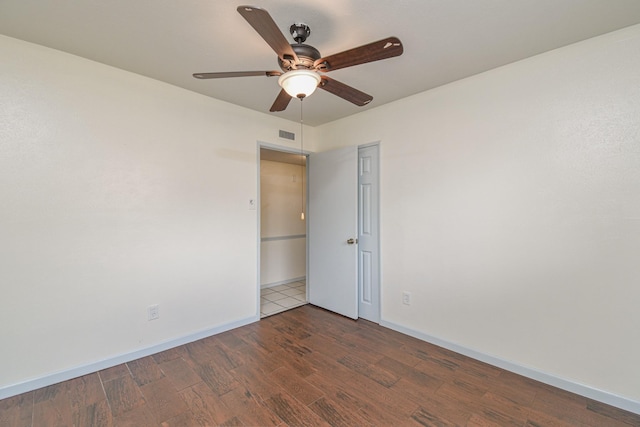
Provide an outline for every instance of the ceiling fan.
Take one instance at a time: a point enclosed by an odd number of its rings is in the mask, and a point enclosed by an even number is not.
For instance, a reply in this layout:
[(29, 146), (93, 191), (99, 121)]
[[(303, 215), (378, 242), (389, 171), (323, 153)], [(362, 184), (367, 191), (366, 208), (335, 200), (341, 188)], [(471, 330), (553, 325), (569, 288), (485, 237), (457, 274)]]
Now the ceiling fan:
[(282, 71), (254, 71), (195, 73), (194, 78), (202, 79), (257, 76), (279, 77), (278, 82), (282, 89), (270, 109), (271, 112), (285, 111), (292, 97), (303, 98), (309, 95), (318, 87), (359, 106), (364, 106), (372, 101), (372, 96), (324, 75), (325, 73), (339, 69), (398, 56), (404, 52), (401, 41), (395, 37), (391, 37), (325, 57), (321, 56), (320, 52), (312, 46), (304, 44), (311, 31), (306, 24), (293, 24), (290, 28), (291, 34), (296, 43), (290, 45), (267, 11), (253, 6), (240, 6), (236, 9), (243, 17), (277, 54), (279, 65)]

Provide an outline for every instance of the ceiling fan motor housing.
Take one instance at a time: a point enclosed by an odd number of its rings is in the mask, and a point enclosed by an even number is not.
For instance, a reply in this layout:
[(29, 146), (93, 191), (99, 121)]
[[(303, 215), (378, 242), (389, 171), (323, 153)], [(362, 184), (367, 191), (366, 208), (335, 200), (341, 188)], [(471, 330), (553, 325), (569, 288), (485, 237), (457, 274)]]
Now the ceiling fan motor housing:
[(299, 43), (290, 45), (299, 59), (298, 63), (294, 64), (290, 61), (286, 60), (284, 61), (278, 58), (280, 68), (284, 71), (289, 71), (294, 69), (294, 65), (299, 68), (313, 69), (315, 60), (322, 58), (320, 52), (312, 46)]

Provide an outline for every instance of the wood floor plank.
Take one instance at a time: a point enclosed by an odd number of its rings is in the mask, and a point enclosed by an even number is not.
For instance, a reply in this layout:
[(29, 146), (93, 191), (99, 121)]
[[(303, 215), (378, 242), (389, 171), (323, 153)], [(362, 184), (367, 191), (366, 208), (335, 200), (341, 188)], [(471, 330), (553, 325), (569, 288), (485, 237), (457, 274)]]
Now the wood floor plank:
[(303, 378), (317, 372), (316, 367), (305, 356), (312, 353), (305, 353), (302, 357), (296, 352), (291, 352), (286, 349), (282, 349), (276, 352), (272, 355), (280, 360), (281, 360), (282, 365), (292, 369)]
[(197, 363), (193, 362), (191, 365), (192, 368), (207, 385), (210, 388), (219, 395), (223, 395), (239, 385), (235, 378), (226, 370), (216, 364), (215, 362), (209, 361), (203, 363)]
[(640, 426), (640, 415), (621, 410), (492, 366), (363, 320), (356, 321), (307, 305), (227, 332), (107, 369), (0, 401), (0, 427), (31, 427), (54, 426), (95, 427), (271, 426), (286, 427), (292, 425), (371, 426), (436, 426), (619, 427)]
[(32, 419), (33, 426), (43, 425), (55, 427), (72, 425), (75, 413), (81, 410), (84, 406), (77, 407), (71, 399), (76, 397), (74, 393), (69, 393), (69, 389), (73, 383), (71, 382), (62, 382), (37, 390), (34, 394), (34, 401)]
[(211, 361), (221, 366), (225, 369), (230, 370), (236, 368), (240, 366), (244, 363), (244, 359), (241, 354), (237, 351), (226, 346), (221, 342), (218, 341), (213, 347), (213, 356)]
[(456, 426), (461, 425), (450, 421), (428, 410), (423, 407), (419, 407), (410, 417), (420, 425), (427, 427), (435, 426), (448, 427), (452, 427)]
[(340, 355), (333, 356), (329, 354), (325, 354), (319, 351), (316, 351), (304, 356), (303, 360), (308, 364), (314, 367), (315, 372), (308, 376), (309, 377), (325, 376), (330, 378), (340, 378), (340, 382), (343, 383), (347, 382), (353, 377), (359, 375), (358, 373), (338, 362), (338, 358), (344, 357)]
[(242, 355), (244, 362), (242, 366), (249, 366), (265, 375), (269, 374), (280, 367), (284, 366), (282, 358), (279, 354), (281, 350), (274, 352), (267, 352), (260, 348), (251, 347), (242, 352)]
[(33, 426), (64, 427), (72, 425), (73, 419), (71, 404), (65, 393), (61, 392), (51, 396), (49, 399), (34, 403), (33, 412)]
[[(370, 346), (376, 349), (376, 351), (383, 355), (409, 366), (414, 367), (419, 364), (421, 360), (408, 352), (403, 350), (401, 345), (394, 345), (394, 341), (385, 343), (383, 338), (375, 337), (375, 339), (371, 341)], [(370, 329), (367, 329), (363, 331), (359, 331), (358, 335), (356, 336), (358, 340), (367, 340), (366, 336)]]
[(215, 423), (203, 423), (201, 420), (197, 419), (191, 411), (187, 411), (173, 417), (170, 419), (164, 421), (159, 425), (162, 427), (202, 427), (211, 426)]
[(114, 425), (111, 411), (106, 399), (75, 408), (72, 415), (73, 422), (73, 426), (111, 427)]
[(474, 376), (482, 379), (497, 378), (503, 371), (503, 370), (480, 361), (478, 361), (468, 358), (461, 363), (457, 372), (465, 373), (470, 376)]
[(537, 411), (529, 408), (527, 416), (527, 422), (524, 427), (574, 427), (578, 425), (576, 421), (571, 422), (559, 419), (552, 415), (544, 412)]
[[(298, 322), (302, 324), (305, 322), (314, 322), (314, 324), (306, 326), (305, 329), (309, 334), (309, 337), (313, 337), (319, 334), (323, 334), (323, 335), (335, 340), (337, 338), (345, 334), (334, 326), (336, 325), (331, 322), (326, 322), (327, 319), (317, 318), (313, 317), (309, 318), (305, 316), (303, 317), (299, 317), (293, 318), (293, 321)], [(288, 316), (282, 318), (288, 321), (291, 319), (288, 312), (283, 313)]]
[(350, 349), (339, 343), (335, 339), (319, 333), (306, 339), (305, 342), (307, 346), (313, 349), (313, 352), (318, 352), (330, 357), (337, 359), (347, 356), (350, 352)]
[(473, 383), (454, 378), (451, 382), (445, 382), (435, 393), (435, 395), (447, 401), (451, 401), (456, 402), (456, 406), (473, 415), (476, 415), (475, 419), (480, 419), (484, 409), (482, 401), (487, 392), (487, 386), (479, 386)]
[(288, 425), (293, 426), (323, 426), (330, 427), (330, 424), (323, 419), (305, 405), (302, 404), (288, 394), (280, 393), (271, 397), (265, 401), (266, 406)]
[(79, 408), (105, 400), (106, 398), (98, 373), (93, 373), (67, 381), (66, 383), (66, 387), (68, 395), (72, 408)]
[(187, 352), (185, 346), (181, 346), (172, 348), (156, 354), (152, 355), (155, 361), (159, 364), (182, 357), (187, 355)]
[(618, 421), (626, 423), (630, 425), (640, 426), (640, 415), (634, 414), (630, 412), (611, 407), (611, 406), (595, 401), (591, 399), (587, 399), (587, 410), (597, 413), (602, 416), (607, 417), (604, 419), (609, 419)]
[[(406, 421), (419, 405), (409, 400), (401, 393), (397, 393), (363, 375), (339, 376), (331, 376), (318, 373), (306, 378), (309, 382), (322, 390), (332, 399), (345, 404), (349, 403), (352, 408), (357, 408), (359, 414), (370, 423), (378, 425), (398, 425)], [(340, 377), (340, 381), (335, 380)]]
[(0, 401), (0, 426), (31, 427), (34, 401), (34, 392), (29, 392), (1, 400)]
[(250, 390), (252, 394), (261, 400), (265, 400), (273, 395), (284, 391), (280, 385), (274, 382), (270, 375), (262, 373), (257, 367), (250, 365), (245, 365), (231, 371), (230, 372), (245, 389)]
[(125, 363), (119, 365), (99, 371), (99, 376), (102, 382), (104, 382), (123, 377), (130, 376), (130, 371)]
[(526, 422), (527, 418), (512, 417), (504, 412), (487, 408), (483, 408), (482, 412), (472, 414), (472, 415), (467, 423), (470, 426), (486, 426), (509, 427), (522, 427)]
[[(391, 388), (407, 400), (413, 402), (418, 405), (419, 409), (411, 414), (412, 419), (422, 424), (431, 419), (436, 420), (442, 420), (443, 424), (452, 423), (459, 425), (465, 425), (472, 413), (466, 402), (461, 402), (426, 391), (419, 386), (403, 378)], [(426, 425), (438, 425), (436, 423)]]
[(324, 394), (321, 390), (314, 386), (303, 378), (302, 378), (289, 368), (285, 367), (281, 367), (272, 373), (269, 378), (272, 383), (280, 385), (283, 389), (306, 406), (321, 398)]
[[(587, 399), (562, 390), (557, 389), (555, 390), (550, 390), (545, 393), (538, 393), (531, 407), (539, 411), (544, 412), (553, 416), (560, 420), (582, 426), (598, 427), (602, 426), (613, 427), (625, 427), (630, 425), (624, 421), (626, 415), (624, 412), (619, 415), (620, 419), (616, 419), (587, 409)], [(636, 425), (640, 425), (640, 416), (638, 416)]]
[(453, 399), (465, 401), (476, 401), (482, 398), (488, 390), (488, 385), (484, 384), (480, 384), (456, 377), (449, 382), (444, 383), (437, 389), (436, 393), (439, 395), (445, 396)]
[(434, 351), (430, 348), (419, 348), (403, 347), (403, 350), (407, 351), (408, 353), (421, 360), (421, 361), (416, 367), (424, 366), (425, 372), (444, 373), (445, 377), (454, 372), (460, 367), (459, 363), (453, 358), (439, 352)]
[(483, 410), (491, 410), (498, 411), (515, 419), (520, 419), (526, 421), (530, 412), (527, 408), (520, 405), (515, 401), (493, 393), (492, 392), (488, 392), (483, 395), (481, 400), (477, 403), (477, 407), (479, 407)]
[(309, 404), (310, 409), (314, 412), (330, 425), (333, 427), (341, 427), (362, 426), (373, 425), (352, 408), (343, 405), (337, 401), (325, 396)]
[(390, 388), (395, 393), (400, 394), (404, 396), (404, 398), (415, 403), (419, 405), (423, 403), (425, 396), (432, 396), (436, 394), (434, 390), (425, 388), (414, 382), (412, 382), (405, 378), (401, 378)]
[(192, 360), (198, 364), (204, 364), (212, 359), (215, 351), (214, 346), (214, 341), (210, 339), (205, 338), (189, 343), (184, 346), (188, 355), (188, 359)]
[(188, 407), (193, 419), (199, 423), (196, 425), (206, 426), (217, 425), (222, 423), (234, 416), (234, 412), (221, 400), (219, 396), (204, 383), (200, 383), (185, 389), (179, 392)]
[(390, 387), (397, 382), (400, 378), (392, 373), (377, 365), (368, 364), (357, 356), (347, 355), (338, 360), (339, 363), (356, 372), (359, 374), (363, 375), (385, 387)]
[(156, 381), (164, 377), (164, 375), (153, 357), (149, 356), (126, 363), (132, 375), (138, 386), (142, 386), (149, 383)]
[(290, 353), (294, 354), (298, 356), (303, 356), (311, 352), (311, 349), (302, 342), (297, 341), (283, 337), (279, 340), (278, 340), (280, 347)]
[(247, 349), (247, 345), (242, 338), (233, 330), (229, 330), (231, 331), (226, 331), (216, 335), (217, 339), (223, 344), (229, 348), (236, 350), (243, 349)]
[(59, 395), (63, 395), (66, 393), (66, 389), (67, 385), (64, 383), (58, 383), (36, 390), (34, 393), (34, 402), (35, 404), (46, 401), (56, 399)]
[(228, 420), (220, 424), (220, 427), (236, 427), (245, 426), (245, 425), (239, 418), (234, 416)]
[(142, 393), (149, 408), (154, 415), (156, 420), (160, 423), (175, 417), (178, 415), (187, 411), (188, 407), (171, 382), (168, 378), (165, 377), (148, 383), (139, 388)]
[(173, 384), (175, 388), (179, 391), (196, 384), (202, 381), (202, 380), (186, 361), (182, 358), (174, 358), (176, 359), (169, 360), (159, 364), (158, 366), (164, 374)]
[[(281, 349), (275, 337), (274, 331), (264, 327), (261, 329), (255, 330), (250, 333), (243, 336), (243, 340), (256, 348), (261, 350), (265, 353), (270, 353), (275, 352)], [(264, 322), (266, 320), (264, 318), (260, 323)]]
[(117, 378), (102, 383), (103, 384), (112, 412), (115, 417), (118, 417), (129, 411), (145, 404), (144, 399), (137, 385), (130, 375)]
[[(384, 355), (380, 351), (381, 347), (376, 346), (375, 342), (369, 341), (355, 334), (345, 334), (335, 338), (335, 342), (341, 345), (351, 352), (355, 352), (361, 355), (369, 354), (377, 360)], [(373, 360), (369, 363), (376, 363)]]
[(303, 324), (299, 322), (295, 322), (289, 321), (275, 326), (273, 329), (282, 335), (290, 338), (296, 342), (302, 340), (311, 336), (312, 332)]
[(155, 420), (155, 418), (149, 408), (144, 404), (136, 407), (119, 415), (114, 417), (114, 426), (119, 427), (155, 427), (159, 425)]
[[(264, 426), (278, 426), (284, 421), (272, 411), (260, 400), (248, 390), (242, 387), (239, 387), (220, 397), (225, 404), (244, 425), (251, 426), (259, 425)], [(232, 417), (228, 417), (224, 422), (230, 421)]]
[(489, 390), (493, 393), (508, 399), (524, 406), (530, 406), (534, 400), (539, 389), (531, 383), (526, 381), (520, 376), (511, 372), (503, 371), (498, 377), (487, 379), (485, 383), (489, 385)]
[[(404, 422), (406, 423), (422, 402), (426, 400), (441, 408), (450, 408), (456, 415), (460, 415), (463, 411), (444, 400), (430, 399), (431, 391), (426, 390), (405, 380), (401, 379), (389, 389), (361, 375), (346, 376), (340, 369), (330, 371), (331, 362), (321, 360), (326, 357), (322, 355), (314, 355), (315, 359), (323, 368), (321, 372), (306, 379), (326, 392), (330, 390), (332, 399), (336, 396), (349, 401), (352, 406), (357, 406), (359, 411), (373, 423), (380, 424), (382, 419), (388, 425), (400, 425)], [(415, 390), (413, 398), (404, 391), (411, 388)], [(323, 375), (324, 372), (336, 372), (336, 375)], [(343, 365), (336, 363), (337, 366), (350, 372)], [(461, 419), (465, 422), (470, 414)], [(334, 378), (340, 378), (339, 382), (335, 382)]]
[(377, 366), (382, 368), (389, 372), (393, 373), (396, 377), (404, 379), (415, 384), (425, 391), (430, 391), (435, 392), (443, 383), (443, 381), (436, 378), (394, 359), (385, 356), (377, 362)]

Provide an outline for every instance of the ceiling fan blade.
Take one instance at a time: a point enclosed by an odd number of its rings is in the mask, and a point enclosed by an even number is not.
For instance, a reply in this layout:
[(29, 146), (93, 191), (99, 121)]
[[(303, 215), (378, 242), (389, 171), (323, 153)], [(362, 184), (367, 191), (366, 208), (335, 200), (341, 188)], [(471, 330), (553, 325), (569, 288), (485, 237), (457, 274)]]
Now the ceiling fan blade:
[(254, 29), (267, 43), (277, 54), (283, 60), (293, 60), (295, 64), (299, 59), (289, 43), (272, 18), (266, 10), (252, 6), (238, 6), (237, 10)]
[(261, 76), (265, 76), (270, 77), (275, 76), (279, 76), (283, 73), (279, 71), (245, 71), (241, 72), (220, 72), (198, 73), (193, 74), (193, 77), (200, 79), (208, 79), (223, 78), (238, 77)]
[(372, 101), (373, 97), (352, 87), (323, 75), (321, 78), (322, 80), (319, 87), (354, 104), (360, 106), (366, 105)]
[(276, 98), (274, 102), (269, 111), (272, 112), (284, 111), (287, 107), (289, 103), (292, 98), (283, 88)]
[(348, 50), (316, 60), (314, 64), (318, 71), (326, 72), (361, 64), (380, 60), (398, 56), (403, 53), (403, 47), (401, 41), (395, 37), (388, 38)]

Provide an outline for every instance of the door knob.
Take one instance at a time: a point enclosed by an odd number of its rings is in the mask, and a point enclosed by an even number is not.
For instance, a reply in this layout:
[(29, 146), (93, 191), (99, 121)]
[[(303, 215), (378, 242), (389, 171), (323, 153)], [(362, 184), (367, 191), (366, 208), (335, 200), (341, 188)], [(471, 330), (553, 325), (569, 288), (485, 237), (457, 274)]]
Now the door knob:
[(347, 240), (347, 244), (351, 245), (355, 243), (357, 244), (357, 239), (351, 238)]

